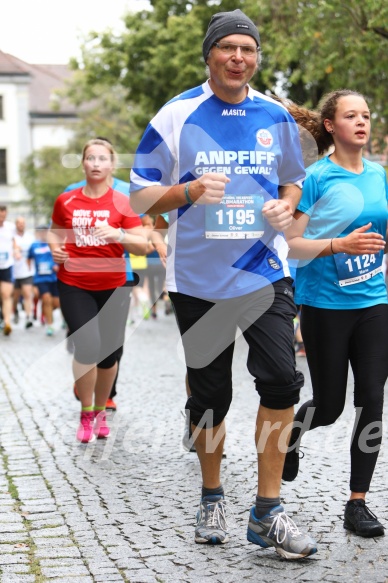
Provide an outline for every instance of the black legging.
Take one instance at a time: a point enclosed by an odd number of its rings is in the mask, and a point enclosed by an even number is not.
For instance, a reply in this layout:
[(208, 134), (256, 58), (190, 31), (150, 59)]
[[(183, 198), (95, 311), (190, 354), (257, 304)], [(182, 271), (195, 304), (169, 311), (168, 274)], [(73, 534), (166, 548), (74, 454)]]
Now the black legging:
[(77, 361), (84, 364), (97, 363), (99, 368), (111, 368), (116, 363), (124, 342), (125, 330), (129, 307), (131, 288), (124, 286), (116, 289), (100, 290), (86, 290), (65, 284), (59, 280), (58, 285), (60, 295), (61, 309), (74, 343), (74, 356)]
[[(351, 462), (350, 491), (355, 492), (368, 492), (381, 444), (384, 387), (388, 374), (388, 305), (380, 304), (369, 308), (350, 310), (331, 310), (303, 306), (301, 314), (301, 328), (313, 389), (313, 399), (303, 404), (295, 416), (295, 421), (302, 422), (309, 407), (316, 407), (308, 429), (329, 425), (335, 422), (344, 410), (349, 362), (352, 368), (354, 377), (354, 405), (358, 410), (350, 448)], [(298, 439), (300, 431), (293, 429), (292, 443)]]
[(117, 365), (117, 369), (115, 378), (112, 387), (109, 397), (110, 399), (114, 399), (117, 394), (116, 387), (119, 373), (120, 363), (123, 353), (123, 346), (122, 346), (116, 351)]

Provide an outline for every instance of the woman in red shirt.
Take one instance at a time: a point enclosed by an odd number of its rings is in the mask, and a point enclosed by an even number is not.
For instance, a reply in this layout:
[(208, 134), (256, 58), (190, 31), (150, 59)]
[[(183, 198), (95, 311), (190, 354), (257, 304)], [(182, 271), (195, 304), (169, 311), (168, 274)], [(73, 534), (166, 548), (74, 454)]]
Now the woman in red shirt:
[(82, 162), (86, 178), (86, 186), (62, 194), (55, 200), (49, 239), (53, 258), (59, 266), (58, 285), (61, 308), (74, 342), (73, 372), (82, 407), (77, 439), (84, 443), (109, 436), (109, 428), (106, 423), (105, 405), (116, 374), (117, 364), (117, 352), (123, 345), (130, 295), (126, 282), (126, 273), (124, 249), (134, 254), (142, 255), (146, 252), (147, 238), (139, 217), (131, 209), (128, 196), (113, 190), (110, 185), (115, 164), (115, 153), (110, 143), (101, 139), (88, 141), (83, 150)]

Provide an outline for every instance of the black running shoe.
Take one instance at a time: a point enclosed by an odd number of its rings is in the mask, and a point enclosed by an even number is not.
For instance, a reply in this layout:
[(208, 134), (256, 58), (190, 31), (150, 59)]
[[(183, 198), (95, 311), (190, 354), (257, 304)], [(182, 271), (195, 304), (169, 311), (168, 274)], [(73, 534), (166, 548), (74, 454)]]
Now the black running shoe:
[(284, 465), (283, 470), (282, 479), (289, 482), (294, 481), (298, 474), (299, 468), (299, 460), (304, 457), (304, 453), (297, 448), (293, 447), (294, 448), (286, 453)]
[(384, 535), (384, 528), (375, 515), (369, 509), (366, 505), (364, 499), (356, 499), (354, 500), (348, 501), (345, 507), (344, 520), (344, 528), (351, 531), (360, 536), (365, 537), (375, 537)]

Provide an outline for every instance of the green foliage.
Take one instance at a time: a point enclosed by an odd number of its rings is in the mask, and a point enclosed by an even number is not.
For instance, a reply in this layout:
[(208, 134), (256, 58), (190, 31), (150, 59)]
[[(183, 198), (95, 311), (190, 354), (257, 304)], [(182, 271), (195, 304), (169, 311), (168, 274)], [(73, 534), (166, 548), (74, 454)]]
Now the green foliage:
[(342, 87), (354, 89), (364, 93), (375, 116), (375, 127), (381, 133), (387, 132), (388, 107), (386, 97), (387, 73), (383, 63), (386, 59), (388, 32), (387, 26), (388, 4), (382, 0), (351, 0), (345, 3), (341, 0), (226, 0), (216, 3), (199, 0), (151, 0), (152, 10), (126, 15), (124, 19), (126, 30), (121, 36), (114, 36), (109, 30), (99, 37), (94, 33), (85, 44), (83, 55), (77, 66), (84, 77), (82, 94), (86, 100), (96, 84), (105, 87), (120, 85), (125, 88), (127, 101), (138, 106), (128, 115), (141, 132), (149, 120), (163, 104), (177, 94), (204, 81), (205, 67), (202, 57), (202, 41), (212, 14), (219, 11), (241, 8), (258, 26), (262, 41), (263, 59), (260, 71), (251, 84), (261, 90), (280, 93), (301, 104), (315, 108), (324, 93)]
[[(123, 180), (129, 180), (129, 171), (135, 149), (140, 137), (140, 132), (132, 120), (135, 109), (125, 98), (126, 93), (123, 87), (119, 85), (108, 91), (103, 85), (96, 84), (89, 93), (91, 101), (89, 107), (79, 110), (79, 121), (75, 128), (75, 136), (65, 149), (45, 148), (35, 152), (27, 158), (21, 168), (21, 177), (24, 185), (30, 194), (30, 200), (33, 212), (43, 218), (48, 219), (51, 215), (54, 200), (65, 188), (68, 184), (82, 180), (84, 176), (80, 162), (76, 168), (68, 168), (63, 165), (62, 160), (63, 156), (70, 154), (81, 158), (83, 147), (87, 141), (98, 136), (106, 137), (112, 142), (118, 154), (119, 165), (114, 175)], [(81, 82), (75, 86), (72, 94), (75, 99), (79, 99)]]
[[(270, 87), (277, 80), (276, 87), (294, 101), (315, 109), (324, 93), (341, 88), (348, 88), (359, 91), (364, 94), (375, 117), (374, 123), (375, 133), (382, 135), (388, 132), (388, 106), (386, 98), (387, 77), (386, 58), (388, 46), (388, 4), (382, 0), (350, 0), (346, 2), (339, 0), (316, 0), (315, 2), (295, 0), (259, 0), (258, 9), (260, 16), (259, 28), (262, 34), (264, 57), (262, 78), (265, 86)], [(247, 0), (246, 4), (253, 7), (258, 4), (256, 0)]]
[[(342, 87), (358, 90), (365, 95), (373, 115), (373, 136), (381, 141), (388, 132), (387, 69), (385, 65), (388, 40), (388, 4), (383, 0), (313, 0), (223, 0), (219, 2), (203, 0), (151, 0), (151, 9), (124, 15), (125, 31), (119, 36), (108, 30), (101, 34), (91, 33), (82, 46), (81, 59), (70, 62), (75, 74), (65, 96), (79, 107), (79, 122), (74, 140), (67, 151), (80, 153), (85, 142), (96, 135), (108, 136), (124, 161), (117, 174), (127, 180), (133, 152), (146, 125), (161, 106), (176, 95), (203, 82), (206, 76), (202, 53), (202, 43), (211, 15), (217, 12), (240, 8), (258, 25), (262, 46), (262, 62), (259, 72), (252, 81), (253, 86), (264, 92), (274, 92), (306, 106), (316, 108), (323, 94)], [(32, 197), (33, 208), (50, 215), (53, 200), (68, 183), (81, 178), (80, 172), (67, 170), (60, 163), (61, 151), (46, 149), (33, 155), (24, 165), (23, 180)]]
[(66, 152), (63, 149), (47, 147), (30, 155), (21, 166), (21, 175), (23, 183), (30, 194), (30, 200), (33, 213), (43, 219), (47, 220), (51, 217), (53, 205), (56, 198), (64, 189), (68, 184), (82, 179), (80, 170), (70, 169), (66, 168), (62, 163), (62, 159)]
[(101, 84), (96, 84), (93, 89), (93, 99), (85, 110), (80, 110), (79, 121), (75, 130), (75, 136), (68, 149), (80, 154), (86, 142), (98, 136), (105, 137), (110, 140), (119, 156), (119, 161), (124, 171), (116, 170), (115, 175), (123, 179), (128, 180), (129, 171), (135, 150), (141, 135), (139, 128), (134, 121), (138, 107), (130, 103), (126, 98), (127, 92), (122, 85), (112, 86), (109, 90)]

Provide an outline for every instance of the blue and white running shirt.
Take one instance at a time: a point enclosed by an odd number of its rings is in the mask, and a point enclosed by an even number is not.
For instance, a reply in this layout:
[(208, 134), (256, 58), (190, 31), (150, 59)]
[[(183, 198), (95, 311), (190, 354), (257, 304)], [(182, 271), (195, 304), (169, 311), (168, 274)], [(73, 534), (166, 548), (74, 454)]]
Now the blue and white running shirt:
[(213, 205), (186, 205), (169, 213), (169, 245), (171, 249), (167, 262), (167, 289), (200, 298), (221, 299), (241, 296), (257, 290), (290, 274), (286, 260), (288, 248), (283, 235), (274, 230), (263, 218), (261, 209), (265, 201), (278, 197), (278, 187), (287, 184), (301, 184), (305, 176), (297, 126), (294, 120), (282, 105), (249, 87), (248, 95), (242, 103), (230, 104), (218, 99), (207, 82), (178, 96), (165, 105), (149, 124), (139, 145), (131, 175), (131, 193), (154, 185), (169, 186), (197, 179), (207, 172), (224, 173), (230, 178), (222, 204)]

